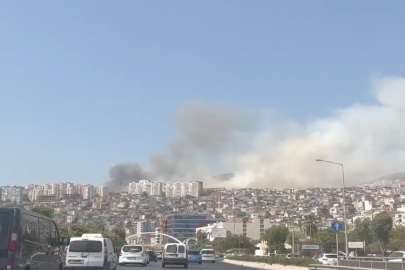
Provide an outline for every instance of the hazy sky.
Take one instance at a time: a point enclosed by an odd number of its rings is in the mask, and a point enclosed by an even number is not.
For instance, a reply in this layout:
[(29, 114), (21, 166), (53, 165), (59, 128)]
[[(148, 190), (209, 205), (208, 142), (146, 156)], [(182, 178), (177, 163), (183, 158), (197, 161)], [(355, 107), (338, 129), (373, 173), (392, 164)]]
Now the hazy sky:
[(367, 104), (375, 102), (370, 91), (373, 76), (404, 75), (405, 65), (405, 1), (240, 1), (234, 0), (224, 1), (166, 1), (72, 1), (1, 1), (0, 9), (0, 185), (67, 181), (98, 184), (107, 180), (110, 167), (121, 162), (148, 163), (149, 155), (161, 150), (176, 134), (173, 116), (185, 101), (199, 101), (209, 104), (225, 103), (244, 108), (273, 108), (283, 112), (300, 123), (305, 123), (315, 118), (327, 117), (336, 109), (359, 103)]

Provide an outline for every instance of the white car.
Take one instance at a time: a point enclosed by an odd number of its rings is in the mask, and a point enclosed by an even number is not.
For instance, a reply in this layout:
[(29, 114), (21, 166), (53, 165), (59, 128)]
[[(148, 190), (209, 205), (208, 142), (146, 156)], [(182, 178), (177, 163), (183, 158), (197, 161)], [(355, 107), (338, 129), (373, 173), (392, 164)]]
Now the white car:
[(337, 255), (336, 253), (323, 253), (318, 259), (319, 262), (324, 265), (337, 265), (338, 260)]
[(215, 255), (215, 251), (212, 249), (202, 249), (200, 253), (202, 258), (202, 262), (210, 262), (215, 263), (216, 261)]
[(403, 262), (405, 259), (405, 251), (396, 251), (392, 253), (388, 256), (387, 261), (394, 262)]
[(66, 253), (65, 265), (64, 270), (75, 269), (88, 269), (101, 268), (109, 270), (113, 270), (117, 268), (117, 257), (111, 239), (105, 238), (100, 234), (83, 234), (82, 237), (77, 237), (71, 238), (69, 246)]
[(119, 258), (119, 266), (132, 265), (138, 264), (139, 265), (146, 266), (149, 262), (149, 257), (148, 255), (145, 247), (141, 245), (126, 245), (122, 247), (121, 251), (121, 255)]

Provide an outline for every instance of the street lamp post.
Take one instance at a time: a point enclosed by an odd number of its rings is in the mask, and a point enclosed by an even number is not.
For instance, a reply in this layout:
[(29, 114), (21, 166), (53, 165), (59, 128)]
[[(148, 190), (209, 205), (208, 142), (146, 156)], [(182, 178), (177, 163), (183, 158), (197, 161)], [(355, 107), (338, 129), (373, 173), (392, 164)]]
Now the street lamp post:
[(315, 160), (318, 162), (323, 162), (341, 166), (342, 170), (342, 179), (343, 187), (342, 191), (343, 201), (343, 209), (344, 221), (345, 239), (346, 261), (347, 259), (348, 261), (348, 242), (347, 223), (346, 208), (345, 185), (345, 181), (344, 166), (343, 164), (325, 160), (317, 159)]

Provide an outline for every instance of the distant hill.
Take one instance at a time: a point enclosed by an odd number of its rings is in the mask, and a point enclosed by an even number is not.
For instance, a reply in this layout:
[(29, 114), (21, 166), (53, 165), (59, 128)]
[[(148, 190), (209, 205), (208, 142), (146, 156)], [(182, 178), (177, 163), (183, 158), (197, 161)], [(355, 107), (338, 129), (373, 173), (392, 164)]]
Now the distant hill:
[(405, 180), (405, 173), (394, 173), (389, 175), (383, 176), (382, 176), (374, 180), (374, 181), (387, 180)]
[(399, 181), (404, 182), (405, 180), (405, 173), (393, 173), (393, 174), (382, 176), (375, 179), (371, 181), (364, 183), (365, 185), (369, 184), (373, 184), (379, 181), (384, 181), (382, 180), (390, 181), (401, 180)]
[(218, 176), (213, 176), (213, 178), (219, 181), (227, 181), (231, 179), (235, 176), (233, 173), (225, 173), (227, 174), (216, 175)]

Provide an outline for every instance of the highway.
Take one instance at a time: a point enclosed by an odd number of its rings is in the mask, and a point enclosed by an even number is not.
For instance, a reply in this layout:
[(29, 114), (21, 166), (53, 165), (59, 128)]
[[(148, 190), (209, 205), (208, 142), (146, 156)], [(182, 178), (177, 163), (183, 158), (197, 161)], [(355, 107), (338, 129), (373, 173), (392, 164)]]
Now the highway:
[[(191, 264), (190, 262), (188, 269), (197, 270), (257, 270), (257, 268), (253, 268), (241, 266), (239, 266), (232, 264), (227, 264), (220, 261), (222, 260), (217, 260), (216, 264), (212, 263), (204, 263), (200, 265), (198, 264)], [(118, 270), (145, 270), (164, 269), (162, 268), (161, 267), (161, 261), (156, 262), (150, 262), (148, 266), (142, 267), (144, 266), (120, 266), (116, 269)], [(166, 266), (167, 269), (186, 269), (182, 266)]]

